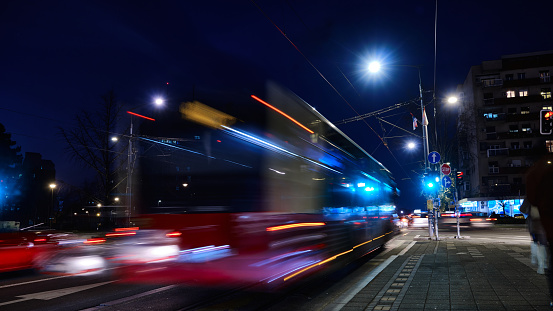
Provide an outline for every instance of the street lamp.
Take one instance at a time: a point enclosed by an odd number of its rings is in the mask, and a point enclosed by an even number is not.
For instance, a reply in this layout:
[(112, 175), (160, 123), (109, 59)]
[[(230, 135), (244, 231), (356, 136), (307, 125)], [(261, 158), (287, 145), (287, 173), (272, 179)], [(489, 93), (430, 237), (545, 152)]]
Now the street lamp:
[[(392, 65), (395, 67), (406, 67), (417, 68), (418, 72), (419, 84), (420, 108), (421, 108), (421, 120), (423, 127), (423, 152), (425, 164), (424, 169), (425, 172), (429, 171), (430, 169), (429, 163), (427, 157), (429, 153), (428, 134), (427, 128), (428, 124), (423, 100), (422, 83), (421, 77), (420, 66), (404, 65)], [(369, 63), (368, 70), (373, 73), (379, 72), (382, 67), (379, 61), (373, 61)]]
[(458, 102), (458, 98), (455, 96), (451, 96), (447, 98), (447, 102), (450, 104), (454, 104)]
[(51, 228), (51, 214), (54, 208), (54, 199), (53, 195), (54, 189), (55, 189), (57, 185), (54, 183), (50, 183), (49, 186), (51, 190), (51, 208), (49, 209), (48, 216), (49, 225)]
[(156, 106), (160, 106), (164, 104), (164, 99), (160, 97), (157, 97), (154, 101), (154, 102)]
[(379, 71), (381, 67), (381, 64), (377, 61), (372, 61), (368, 66), (369, 71), (375, 73)]
[[(423, 98), (422, 83), (421, 75), (420, 66), (406, 65), (392, 65), (395, 67), (409, 67), (418, 69), (419, 87), (420, 104), (421, 114), (421, 118), (423, 134), (422, 138), (423, 140), (423, 146), (424, 168), (424, 177), (427, 173), (431, 173), (429, 160), (428, 159), (429, 152), (428, 133), (428, 121), (425, 110)], [(378, 61), (374, 61), (369, 64), (369, 71), (375, 73), (381, 69), (381, 65)], [(432, 218), (428, 217), (428, 223), (429, 237), (433, 236), (435, 232), (433, 231), (431, 219)], [(437, 231), (435, 235), (437, 237)], [(430, 213), (430, 209), (428, 212)], [(434, 220), (437, 221), (437, 219)]]
[[(155, 119), (133, 112), (127, 110), (127, 113), (131, 115), (130, 120), (129, 139), (128, 148), (127, 171), (126, 195), (128, 204), (128, 222), (130, 226), (130, 217), (133, 212), (132, 199), (132, 177), (133, 173), (135, 156), (135, 152), (133, 144), (134, 139), (133, 126), (133, 116), (139, 117), (151, 121), (155, 121)], [(154, 99), (154, 103), (158, 106), (163, 105), (164, 101), (161, 97), (157, 97), (159, 98)]]

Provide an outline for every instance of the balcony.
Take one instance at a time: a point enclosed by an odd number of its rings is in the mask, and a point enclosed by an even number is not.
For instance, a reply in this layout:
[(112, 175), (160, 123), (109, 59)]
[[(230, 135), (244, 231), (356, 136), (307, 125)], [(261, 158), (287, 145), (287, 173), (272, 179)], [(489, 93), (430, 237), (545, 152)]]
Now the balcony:
[(509, 149), (507, 148), (500, 148), (496, 149), (488, 149), (487, 152), (487, 156), (488, 158), (496, 156), (508, 156), (509, 154)]
[(502, 86), (503, 84), (503, 80), (501, 79), (482, 79), (480, 82), (481, 87), (484, 88), (491, 87), (495, 87)]
[(522, 87), (534, 85), (538, 85), (538, 84), (542, 83), (539, 77), (534, 78), (521, 79), (513, 80), (504, 80), (503, 83), (503, 87), (507, 88), (512, 87)]
[(508, 167), (499, 167), (499, 172), (500, 174), (509, 175), (521, 175), (525, 174), (528, 168), (529, 167), (525, 167), (519, 166), (521, 167), (510, 166), (506, 166)]
[(496, 184), (492, 185), (482, 185), (480, 188), (481, 192), (480, 193), (481, 196), (490, 197), (499, 197), (497, 198), (506, 197), (513, 197), (522, 196), (526, 195), (525, 191), (526, 187), (525, 184)]
[(498, 106), (510, 104), (520, 105), (521, 104), (527, 104), (536, 102), (540, 103), (544, 100), (542, 96), (538, 94), (539, 95), (530, 95), (522, 97), (500, 98), (494, 98), (493, 105), (489, 105), (492, 106)]
[[(488, 149), (486, 150), (488, 158), (493, 157), (539, 157), (543, 156), (547, 154), (546, 148), (542, 147), (538, 147), (536, 148), (530, 148), (512, 149), (508, 148)], [(503, 174), (503, 170), (504, 168), (500, 168), (499, 173)], [(517, 167), (513, 167), (513, 175), (515, 172)]]
[(505, 120), (508, 122), (512, 122), (531, 121), (539, 121), (539, 113), (533, 112), (535, 113), (530, 112), (532, 113), (522, 114), (507, 114)]
[(545, 148), (543, 147), (539, 147), (537, 148), (531, 148), (511, 149), (509, 151), (509, 156), (518, 157), (522, 156), (527, 157), (525, 156), (535, 157), (539, 157), (544, 155), (547, 153)]
[(539, 137), (542, 135), (538, 132), (540, 131), (524, 132), (521, 131), (517, 132), (505, 132), (495, 133), (495, 138), (496, 140), (517, 139), (530, 139)]

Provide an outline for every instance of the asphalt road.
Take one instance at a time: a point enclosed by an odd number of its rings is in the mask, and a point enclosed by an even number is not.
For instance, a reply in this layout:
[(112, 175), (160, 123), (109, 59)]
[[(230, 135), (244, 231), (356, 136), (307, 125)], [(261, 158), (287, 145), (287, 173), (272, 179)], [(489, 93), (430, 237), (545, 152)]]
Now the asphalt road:
[[(174, 284), (152, 285), (122, 284), (110, 275), (73, 277), (40, 275), (32, 271), (22, 271), (15, 273), (0, 274), (0, 310), (177, 310), (323, 310), (350, 288), (357, 286), (366, 275), (378, 268), (393, 252), (402, 251), (395, 248), (410, 245), (404, 241), (416, 241), (429, 234), (425, 227), (415, 229), (403, 229), (383, 250), (374, 254), (370, 260), (359, 261), (340, 270), (329, 272), (282, 292), (276, 293), (253, 292), (241, 289), (207, 289)], [(498, 226), (485, 230), (463, 230), (460, 236), (475, 241), (514, 244), (522, 248), (529, 248), (530, 239), (525, 227), (505, 227)], [(450, 238), (457, 233), (450, 229), (442, 229), (439, 236), (444, 239)]]

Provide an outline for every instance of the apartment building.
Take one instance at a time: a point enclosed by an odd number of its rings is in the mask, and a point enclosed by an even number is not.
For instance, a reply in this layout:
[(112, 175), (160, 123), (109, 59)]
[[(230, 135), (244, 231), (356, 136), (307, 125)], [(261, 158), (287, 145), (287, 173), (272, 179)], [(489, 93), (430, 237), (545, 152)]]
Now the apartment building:
[(463, 84), (457, 87), (463, 98), (458, 121), (460, 170), (464, 172), (464, 178), (459, 188), (459, 197), (475, 201), (498, 200), (519, 199), (525, 197), (525, 172), (539, 158), (548, 154), (553, 155), (553, 135), (540, 135), (540, 110), (553, 108), (552, 88), (553, 84), (550, 76), (553, 72), (553, 51), (532, 53), (503, 56), (500, 60), (486, 61), (476, 66), (472, 66)]

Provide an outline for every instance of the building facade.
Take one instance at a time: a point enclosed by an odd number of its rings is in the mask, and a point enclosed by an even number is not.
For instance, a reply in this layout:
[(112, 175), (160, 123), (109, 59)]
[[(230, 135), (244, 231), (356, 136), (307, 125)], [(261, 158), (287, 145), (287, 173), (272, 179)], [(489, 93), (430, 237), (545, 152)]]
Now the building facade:
[(459, 197), (474, 201), (523, 199), (525, 195), (525, 172), (537, 160), (546, 155), (553, 155), (553, 135), (541, 135), (540, 130), (540, 110), (553, 108), (552, 92), (553, 84), (550, 76), (553, 72), (553, 51), (542, 52), (503, 56), (500, 60), (486, 61), (471, 68), (463, 84), (458, 87), (458, 91), (462, 94), (463, 100), (460, 107), (458, 123), (460, 169), (463, 173), (463, 179), (459, 185)]

